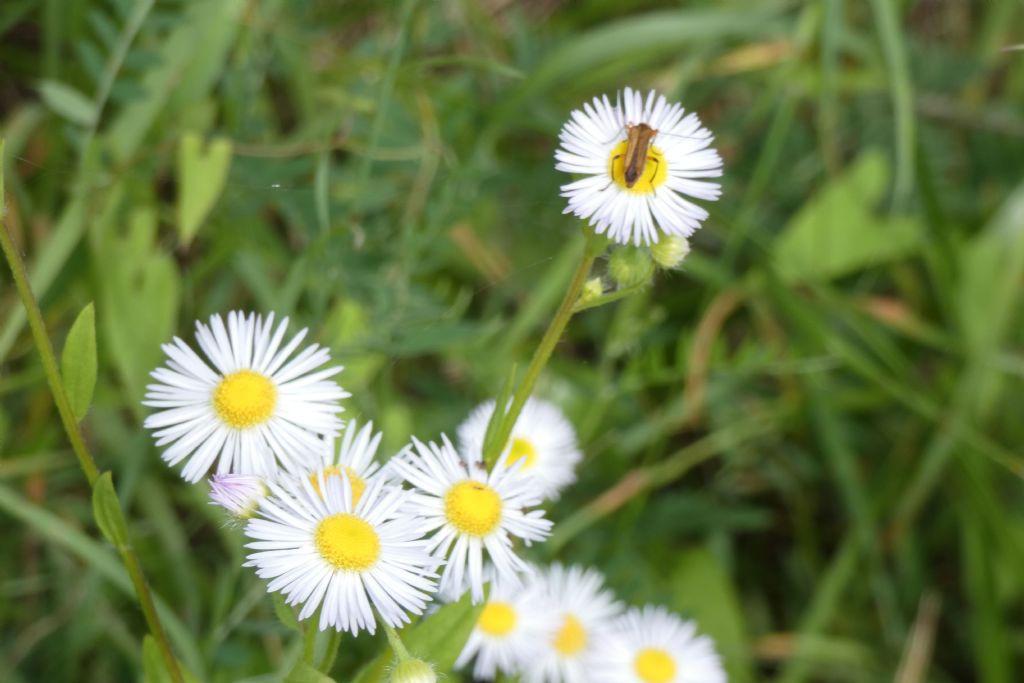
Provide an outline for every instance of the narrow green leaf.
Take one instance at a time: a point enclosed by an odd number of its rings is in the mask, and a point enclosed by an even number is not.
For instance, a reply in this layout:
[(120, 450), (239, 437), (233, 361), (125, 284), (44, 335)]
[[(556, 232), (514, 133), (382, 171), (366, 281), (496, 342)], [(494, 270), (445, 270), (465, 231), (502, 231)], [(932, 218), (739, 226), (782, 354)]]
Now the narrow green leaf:
[(336, 683), (334, 679), (326, 675), (319, 671), (311, 665), (303, 661), (299, 661), (285, 679), (285, 683)]
[[(458, 602), (447, 605), (431, 616), (423, 620), (414, 627), (405, 629), (401, 634), (403, 642), (411, 655), (435, 665), (437, 672), (443, 675), (450, 673), (459, 654), (463, 648), (485, 604), (473, 605), (467, 592)], [(353, 680), (353, 683), (382, 683), (387, 667), (394, 657), (388, 647), (372, 662), (364, 667)]]
[(69, 331), (61, 357), (61, 373), (67, 395), (76, 419), (80, 422), (87, 412), (91, 403), (97, 376), (97, 359), (94, 306), (91, 302), (82, 310)]
[[(173, 683), (155, 639), (147, 633), (143, 641), (143, 655), (142, 659), (144, 683)], [(200, 683), (198, 678), (179, 662), (179, 668), (186, 683)]]
[(93, 512), (98, 526), (106, 539), (116, 546), (120, 547), (127, 544), (127, 526), (113, 485), (111, 473), (109, 471), (102, 474), (96, 481), (92, 495)]
[(201, 137), (195, 133), (185, 133), (179, 141), (177, 163), (178, 198), (177, 209), (179, 233), (184, 244), (190, 243), (223, 191), (232, 157), (232, 146), (230, 141), (222, 138), (213, 140), (205, 149)]
[(39, 83), (38, 91), (43, 102), (53, 111), (60, 116), (84, 127), (91, 127), (96, 121), (96, 109), (94, 103), (82, 93), (68, 85), (54, 80), (44, 80)]
[(697, 548), (680, 553), (673, 576), (673, 608), (695, 619), (703, 633), (711, 636), (725, 663), (729, 681), (733, 683), (747, 683), (754, 680), (744, 620), (738, 598), (729, 579), (715, 557), (705, 549)]
[(296, 617), (295, 612), (291, 606), (287, 605), (284, 598), (280, 593), (274, 592), (271, 596), (275, 612), (278, 618), (285, 626), (294, 631), (301, 633), (302, 629), (299, 624)]

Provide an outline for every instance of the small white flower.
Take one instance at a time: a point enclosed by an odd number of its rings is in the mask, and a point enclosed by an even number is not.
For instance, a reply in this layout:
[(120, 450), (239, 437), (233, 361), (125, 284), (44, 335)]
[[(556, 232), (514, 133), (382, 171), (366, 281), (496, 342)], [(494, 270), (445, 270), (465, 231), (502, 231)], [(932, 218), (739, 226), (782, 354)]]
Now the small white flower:
[[(506, 450), (509, 467), (520, 463), (520, 473), (531, 478), (540, 496), (547, 499), (557, 499), (561, 491), (576, 480), (575, 469), (582, 456), (578, 448), (576, 434), (571, 424), (558, 407), (549, 402), (533, 398), (529, 398), (512, 429)], [(495, 401), (491, 400), (479, 405), (459, 427), (457, 432), (462, 453), (465, 458), (479, 457), (488, 423), (495, 409)]]
[(589, 683), (588, 664), (598, 651), (598, 643), (606, 636), (614, 618), (621, 613), (622, 607), (610, 592), (603, 588), (603, 578), (597, 571), (574, 566), (566, 568), (556, 563), (539, 575), (537, 584), (541, 599), (543, 621), (548, 625), (548, 635), (543, 639), (539, 652), (526, 664), (524, 679), (527, 683)]
[(454, 598), (470, 588), (474, 604), (483, 601), (484, 568), (492, 567), (498, 580), (515, 586), (520, 583), (519, 574), (531, 570), (512, 550), (512, 536), (529, 543), (545, 539), (553, 523), (543, 518), (543, 511), (525, 509), (540, 503), (540, 499), (529, 479), (519, 476), (506, 465), (506, 456), (501, 456), (489, 474), (479, 458), (460, 457), (446, 436), (442, 436), (442, 445), (424, 444), (414, 439), (413, 446), (389, 462), (393, 471), (417, 489), (411, 506), (423, 519), (423, 531), (435, 531), (430, 541), (430, 549), (441, 559), (448, 558), (438, 587), (443, 597)]
[[(582, 110), (574, 110), (560, 133), (561, 146), (556, 153), (556, 170), (587, 176), (562, 187), (562, 195), (570, 200), (566, 211), (588, 220), (597, 232), (619, 243), (639, 245), (658, 242), (661, 234), (690, 236), (708, 216), (707, 211), (684, 196), (713, 201), (720, 196), (720, 184), (696, 179), (722, 176), (722, 160), (717, 151), (710, 147), (713, 137), (693, 112), (684, 116), (684, 110), (679, 103), (670, 104), (653, 90), (644, 99), (638, 91), (626, 88), (613, 106), (606, 95), (584, 105)], [(634, 164), (629, 164), (626, 155), (631, 140), (649, 142), (645, 155)]]
[(473, 674), (476, 679), (493, 680), (499, 671), (508, 675), (515, 675), (522, 671), (537, 654), (540, 643), (547, 637), (542, 620), (544, 605), (540, 602), (541, 596), (537, 590), (523, 590), (518, 585), (505, 582), (492, 582), (490, 595), (464, 648), (457, 659), (456, 668), (462, 668), (475, 659)]
[(329, 378), (341, 371), (341, 367), (320, 368), (330, 360), (328, 350), (313, 344), (289, 360), (306, 335), (305, 328), (282, 347), (288, 321), (287, 317), (273, 330), (274, 317), (230, 312), (226, 324), (218, 314), (210, 318), (209, 326), (197, 321), (196, 339), (210, 365), (178, 337), (162, 347), (168, 358), (165, 366), (150, 373), (159, 383), (148, 385), (144, 405), (159, 409), (145, 420), (145, 427), (154, 430), (157, 447), (166, 447), (161, 457), (172, 466), (189, 459), (180, 475), (189, 482), (196, 482), (217, 462), (216, 471), (275, 476), (279, 464), (294, 472), (314, 462), (322, 447), (321, 436), (336, 435), (343, 424), (336, 414), (343, 410), (338, 402), (349, 395)]
[(210, 481), (211, 487), (210, 497), (212, 503), (219, 505), (240, 520), (248, 519), (255, 513), (261, 500), (267, 495), (268, 489), (262, 478), (255, 475), (226, 473), (213, 475)]
[(269, 580), (268, 592), (282, 592), (289, 605), (303, 604), (298, 619), (307, 619), (320, 607), (319, 629), (333, 628), (357, 634), (361, 628), (374, 633), (376, 626), (374, 609), (385, 623), (395, 627), (410, 621), (408, 614), (421, 615), (436, 588), (436, 560), (429, 554), (420, 519), (406, 509), (411, 493), (378, 478), (369, 484), (357, 504), (347, 474), (342, 474), (325, 478), (321, 472), (316, 489), (307, 478), (295, 479), (286, 486), (270, 484), (271, 494), (261, 502), (259, 516), (249, 520), (244, 533), (253, 540), (245, 546), (256, 552), (248, 554), (246, 565), (255, 567), (258, 577)]
[(590, 668), (592, 680), (598, 683), (726, 683), (727, 678), (720, 659), (710, 637), (698, 635), (696, 625), (691, 621), (685, 621), (661, 607), (647, 606), (642, 609), (632, 609), (614, 622), (610, 636), (602, 638)]
[(342, 471), (347, 475), (353, 491), (354, 500), (357, 504), (367, 485), (373, 478), (384, 474), (379, 463), (375, 462), (374, 458), (382, 437), (382, 432), (373, 433), (373, 423), (369, 422), (360, 429), (355, 420), (349, 420), (346, 425), (339, 445), (330, 435), (324, 440), (320, 462), (315, 465), (316, 469), (306, 474), (314, 488), (319, 491), (319, 476), (321, 472), (324, 478), (337, 477)]

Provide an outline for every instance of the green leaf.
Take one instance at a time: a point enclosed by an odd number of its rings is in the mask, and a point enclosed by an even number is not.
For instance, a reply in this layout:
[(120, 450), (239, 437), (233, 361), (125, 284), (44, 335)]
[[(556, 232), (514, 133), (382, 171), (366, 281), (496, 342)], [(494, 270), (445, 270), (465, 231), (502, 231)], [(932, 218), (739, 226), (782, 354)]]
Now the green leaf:
[(60, 116), (84, 127), (91, 127), (96, 122), (96, 110), (95, 103), (79, 91), (63, 83), (52, 80), (44, 80), (39, 83), (38, 91), (43, 101), (50, 109)]
[[(404, 629), (400, 634), (403, 642), (411, 655), (433, 664), (439, 674), (449, 674), (475, 625), (484, 604), (472, 605), (468, 592), (457, 602), (445, 606), (413, 627)], [(382, 683), (388, 665), (393, 659), (392, 651), (388, 647), (372, 662), (364, 667), (354, 679), (352, 683)]]
[(111, 193), (109, 204), (94, 222), (90, 235), (94, 268), (102, 275), (98, 280), (100, 297), (99, 324), (111, 359), (124, 387), (133, 410), (140, 410), (148, 373), (161, 362), (163, 356), (159, 346), (173, 335), (179, 300), (179, 273), (173, 260), (156, 246), (157, 217), (153, 206), (139, 206), (132, 208), (126, 220), (122, 209), (128, 201), (120, 196), (124, 187), (119, 184)]
[(775, 241), (773, 247), (775, 268), (782, 279), (788, 283), (824, 281), (905, 256), (918, 246), (922, 233), (919, 219), (911, 216), (887, 217), (874, 215), (873, 209), (881, 200), (889, 182), (889, 171), (884, 157), (879, 151), (866, 151), (843, 174), (835, 179), (806, 203)]
[(127, 527), (113, 483), (111, 474), (109, 471), (102, 474), (95, 482), (92, 497), (93, 513), (98, 526), (106, 539), (119, 548), (127, 544)]
[[(143, 641), (143, 655), (142, 659), (143, 669), (143, 683), (173, 683), (172, 679), (156, 642), (152, 635), (147, 634)], [(186, 683), (200, 683), (198, 678), (187, 669), (179, 662), (179, 668)]]
[(97, 374), (97, 359), (94, 305), (91, 303), (82, 310), (69, 331), (61, 357), (61, 373), (67, 395), (77, 421), (81, 421), (89, 409), (95, 387)]
[(728, 680), (732, 683), (749, 683), (753, 677), (745, 626), (739, 602), (731, 583), (715, 557), (703, 547), (682, 552), (678, 557), (673, 578), (673, 609), (692, 617), (698, 624), (701, 632), (712, 638), (728, 672)]
[(303, 661), (299, 661), (285, 679), (285, 683), (336, 683), (334, 679), (326, 675), (319, 671), (311, 665)]
[(273, 606), (278, 619), (288, 628), (297, 632), (301, 633), (302, 629), (298, 623), (294, 609), (290, 606), (286, 604), (284, 597), (279, 593), (275, 592), (271, 594)]
[(216, 139), (204, 148), (201, 137), (195, 133), (186, 133), (181, 138), (178, 146), (177, 167), (178, 195), (177, 211), (179, 233), (184, 244), (190, 243), (223, 191), (232, 157), (232, 146), (229, 140), (222, 138)]

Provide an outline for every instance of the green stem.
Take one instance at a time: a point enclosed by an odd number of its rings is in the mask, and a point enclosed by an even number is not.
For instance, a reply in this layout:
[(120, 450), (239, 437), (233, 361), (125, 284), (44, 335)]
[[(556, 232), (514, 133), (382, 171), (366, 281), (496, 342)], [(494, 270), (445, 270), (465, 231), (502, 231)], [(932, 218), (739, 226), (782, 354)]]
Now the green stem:
[(492, 420), (499, 419), (501, 427), (484, 456), (485, 464), (489, 467), (495, 462), (504, 449), (516, 421), (525, 403), (531, 394), (541, 372), (546, 365), (573, 314), (580, 295), (595, 260), (606, 249), (607, 241), (604, 237), (595, 235), (588, 227), (586, 231), (586, 241), (580, 262), (560, 305), (533, 355), (522, 382), (517, 389), (507, 411), (502, 415), (503, 406), (496, 405)]
[[(70, 405), (59, 371), (52, 343), (47, 333), (41, 312), (30, 286), (24, 263), (13, 242), (5, 222), (3, 170), (3, 141), (0, 139), (0, 245), (8, 263), (20, 298), (26, 311), (31, 333), (40, 356), (46, 377), (65, 431), (91, 489), (99, 476), (98, 468), (86, 445), (81, 431)], [(174, 656), (158, 614), (140, 563), (134, 550), (129, 544), (118, 549), (133, 584), (141, 608), (150, 631), (157, 643), (171, 677), (174, 683), (184, 683), (177, 660)]]
[(303, 661), (311, 665), (314, 665), (318, 629), (317, 625), (319, 620), (319, 610), (318, 610), (307, 623), (303, 632)]
[(574, 306), (573, 313), (577, 313), (617, 301), (644, 290), (650, 285), (647, 281), (641, 284), (622, 288), (602, 295), (588, 302), (581, 302)]
[(405, 647), (395, 629), (386, 623), (382, 622), (384, 630), (390, 645), (396, 656), (399, 661), (404, 661), (411, 658), (411, 656)]
[(317, 669), (324, 673), (329, 673), (334, 663), (341, 643), (342, 633), (336, 630), (332, 630), (328, 633), (327, 643), (324, 654)]

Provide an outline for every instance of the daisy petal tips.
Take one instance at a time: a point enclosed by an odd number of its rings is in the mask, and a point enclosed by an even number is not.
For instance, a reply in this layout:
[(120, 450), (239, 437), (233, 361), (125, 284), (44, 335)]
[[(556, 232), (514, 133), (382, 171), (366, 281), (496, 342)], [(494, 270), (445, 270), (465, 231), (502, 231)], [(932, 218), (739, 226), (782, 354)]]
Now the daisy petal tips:
[(208, 325), (197, 322), (196, 339), (207, 361), (177, 337), (162, 347), (167, 357), (166, 364), (150, 373), (157, 383), (148, 385), (143, 404), (157, 410), (145, 420), (145, 428), (151, 429), (165, 461), (172, 466), (187, 460), (180, 475), (189, 482), (199, 481), (215, 464), (217, 473), (239, 473), (271, 477), (282, 467), (290, 471), (299, 471), (316, 461), (323, 448), (322, 436), (337, 436), (342, 425), (339, 401), (349, 395), (331, 379), (342, 367), (321, 367), (330, 361), (329, 351), (314, 344), (293, 355), (307, 333), (303, 329), (282, 346), (288, 322), (287, 317), (274, 328), (274, 314), (264, 317), (232, 311), (225, 322), (218, 314), (211, 317)]
[(647, 606), (641, 609), (632, 609), (615, 621), (610, 632), (600, 639), (592, 665), (594, 683), (727, 683), (727, 677), (721, 660), (710, 638), (699, 634), (695, 622), (685, 621), (661, 607)]
[(665, 235), (690, 236), (708, 216), (707, 210), (688, 199), (715, 200), (720, 196), (720, 184), (700, 179), (722, 176), (722, 159), (716, 150), (710, 147), (713, 137), (694, 113), (686, 114), (681, 104), (671, 103), (652, 89), (644, 99), (640, 92), (626, 88), (613, 105), (605, 95), (585, 104), (581, 110), (574, 110), (559, 134), (560, 146), (556, 153), (556, 169), (581, 176), (579, 180), (562, 186), (562, 195), (569, 200), (565, 211), (588, 221), (596, 231), (621, 244), (655, 244)]
[(516, 586), (520, 584), (520, 575), (532, 571), (512, 549), (512, 536), (521, 539), (527, 544), (547, 538), (553, 523), (544, 519), (542, 510), (527, 510), (541, 502), (530, 479), (519, 476), (507, 466), (507, 453), (500, 458), (488, 474), (479, 458), (460, 456), (446, 437), (442, 435), (442, 445), (413, 441), (413, 447), (389, 462), (392, 471), (406, 480), (417, 491), (409, 507), (424, 519), (423, 531), (435, 531), (430, 540), (430, 549), (440, 559), (448, 558), (438, 588), (443, 598), (456, 599), (467, 589), (471, 591), (473, 604), (479, 604), (483, 599), (484, 575), (493, 569), (496, 579)]
[(374, 634), (376, 626), (374, 610), (387, 625), (397, 627), (410, 622), (409, 614), (421, 615), (436, 589), (434, 578), (438, 561), (429, 554), (419, 519), (408, 512), (407, 501), (412, 494), (377, 477), (356, 501), (346, 472), (334, 476), (319, 474), (316, 488), (307, 478), (297, 479), (283, 486), (270, 484), (271, 495), (261, 501), (259, 515), (248, 522), (244, 532), (251, 540), (246, 565), (255, 567), (258, 577), (269, 581), (268, 592), (281, 592), (289, 605), (303, 604), (298, 619), (307, 619), (320, 608), (319, 630), (331, 628), (357, 635), (361, 629)]

